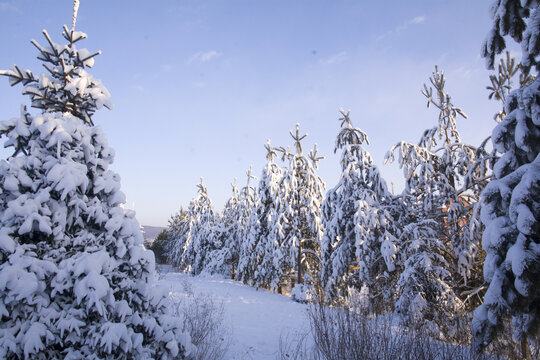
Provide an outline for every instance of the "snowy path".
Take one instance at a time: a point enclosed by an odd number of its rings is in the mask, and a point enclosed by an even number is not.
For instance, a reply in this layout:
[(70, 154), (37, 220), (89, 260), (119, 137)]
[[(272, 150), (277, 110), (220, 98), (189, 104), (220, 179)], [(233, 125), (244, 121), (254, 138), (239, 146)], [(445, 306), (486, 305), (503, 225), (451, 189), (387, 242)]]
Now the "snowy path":
[(235, 360), (251, 359), (255, 360), (276, 359), (278, 354), (280, 336), (285, 338), (298, 332), (304, 332), (308, 325), (308, 321), (305, 315), (305, 305), (294, 302), (288, 297), (271, 293), (265, 290), (256, 290), (241, 283), (231, 280), (207, 277), (195, 277), (181, 273), (170, 272), (163, 275), (162, 281), (170, 290), (173, 296), (180, 295), (185, 292), (184, 287), (185, 282), (189, 283), (195, 293), (208, 294), (218, 301), (223, 301), (226, 322), (231, 325), (231, 346), (227, 355), (226, 359)]

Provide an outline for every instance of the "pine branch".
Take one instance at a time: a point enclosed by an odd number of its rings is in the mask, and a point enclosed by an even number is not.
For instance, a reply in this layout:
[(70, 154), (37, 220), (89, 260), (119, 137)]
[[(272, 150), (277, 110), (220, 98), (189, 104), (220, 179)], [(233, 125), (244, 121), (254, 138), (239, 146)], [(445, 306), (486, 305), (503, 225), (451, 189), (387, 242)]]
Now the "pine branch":
[(30, 83), (39, 81), (35, 76), (34, 76), (30, 70), (26, 70), (22, 71), (20, 69), (17, 65), (14, 65), (14, 70), (0, 70), (0, 75), (10, 77), (10, 85), (13, 86), (18, 85), (16, 84), (21, 83), (26, 86)]

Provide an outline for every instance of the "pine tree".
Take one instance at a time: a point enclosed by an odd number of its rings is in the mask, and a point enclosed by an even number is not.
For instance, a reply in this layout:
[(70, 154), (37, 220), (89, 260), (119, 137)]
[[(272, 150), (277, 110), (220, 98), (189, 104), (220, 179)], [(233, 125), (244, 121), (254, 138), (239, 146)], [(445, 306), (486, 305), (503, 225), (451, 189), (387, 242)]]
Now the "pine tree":
[(143, 248), (143, 237), (134, 212), (122, 208), (126, 197), (120, 190), (120, 177), (108, 168), (115, 157), (101, 128), (93, 126), (92, 115), (101, 107), (112, 107), (107, 89), (86, 71), (99, 53), (77, 48), (78, 43), (87, 35), (64, 26), (65, 45), (55, 44), (47, 32), (43, 30), (48, 46), (32, 41), (47, 72), (38, 76), (15, 65), (14, 70), (1, 70), (0, 74), (8, 77), (12, 86), (20, 83), (26, 86), (22, 93), (30, 96), (33, 106), (42, 112), (32, 116), (24, 106), (20, 117), (0, 123), (0, 135), (7, 138), (5, 145), (14, 149), (13, 155), (0, 163), (0, 357), (6, 359), (34, 358), (39, 359), (65, 358), (74, 359), (182, 358), (188, 353), (189, 337), (183, 333), (181, 322), (167, 311), (166, 293), (152, 286), (155, 273), (154, 255)]
[(522, 53), (521, 66), (526, 74), (529, 70), (535, 71), (535, 79), (509, 94), (504, 104), (504, 118), (492, 131), (493, 148), (500, 154), (493, 168), (494, 178), (486, 187), (482, 193), (481, 219), (485, 226), (482, 240), (486, 255), (484, 266), (484, 277), (489, 286), (482, 305), (475, 311), (472, 325), (475, 347), (478, 351), (489, 344), (502, 328), (507, 316), (511, 316), (515, 340), (521, 343), (521, 355), (525, 358), (531, 358), (527, 338), (537, 338), (540, 326), (540, 232), (540, 123), (540, 81), (538, 77), (540, 49), (540, 1), (535, 1), (499, 0), (494, 2), (492, 9), (493, 26), (483, 46), (483, 55), (487, 61), (488, 68), (493, 68), (496, 56), (506, 48), (504, 37), (508, 35), (521, 45)]
[(456, 337), (455, 317), (461, 305), (452, 288), (452, 279), (447, 260), (443, 255), (446, 247), (440, 237), (437, 224), (434, 220), (417, 212), (419, 218), (405, 225), (400, 236), (401, 250), (404, 262), (402, 272), (397, 283), (397, 291), (399, 298), (395, 304), (395, 312), (403, 323), (421, 328), (430, 335), (438, 337), (442, 334), (446, 337)]
[(188, 211), (181, 209), (169, 219), (169, 225), (166, 231), (166, 235), (169, 240), (167, 244), (166, 251), (167, 260), (168, 260), (170, 264), (179, 267), (182, 271), (186, 266), (182, 262), (183, 256), (188, 237), (190, 224), (189, 220)]
[[(483, 288), (480, 273), (482, 255), (480, 245), (482, 227), (478, 218), (479, 195), (490, 179), (493, 154), (489, 154), (486, 148), (487, 139), (478, 147), (463, 143), (457, 127), (457, 117), (467, 118), (460, 108), (456, 107), (444, 89), (446, 82), (445, 75), (436, 68), (430, 80), (432, 86), (424, 86), (423, 94), (427, 99), (428, 107), (433, 106), (439, 110), (438, 125), (424, 132), (418, 144), (402, 142), (395, 145), (387, 155), (387, 160), (393, 161), (397, 151), (399, 165), (404, 169), (406, 180), (405, 196), (409, 199), (411, 211), (410, 220), (406, 220), (406, 225), (413, 221), (423, 222), (426, 218), (436, 222), (439, 239), (445, 247), (434, 246), (430, 247), (434, 252), (433, 256), (444, 254), (447, 273), (437, 281), (448, 283), (458, 297), (448, 297), (455, 299), (461, 309), (469, 309), (474, 305), (472, 295), (481, 292)], [(455, 308), (455, 304), (449, 304), (448, 314)], [(452, 328), (440, 323), (452, 332)], [(414, 239), (403, 239), (403, 241), (414, 241)], [(428, 241), (428, 237), (421, 241)], [(412, 249), (410, 245), (405, 246)]]
[(251, 284), (256, 287), (270, 287), (272, 283), (274, 246), (276, 245), (279, 230), (277, 228), (277, 217), (279, 202), (279, 190), (278, 185), (282, 175), (282, 169), (273, 160), (277, 155), (275, 151), (271, 146), (270, 139), (265, 146), (267, 153), (266, 157), (268, 161), (263, 170), (258, 188), (258, 198), (257, 205), (252, 212), (249, 218), (246, 236), (243, 244), (240, 258), (239, 269), (240, 280), (247, 284)]
[(325, 229), (322, 246), (322, 255), (323, 262), (321, 275), (328, 299), (346, 297), (349, 288), (360, 290), (363, 286), (372, 296), (391, 289), (380, 282), (389, 276), (384, 273), (395, 271), (394, 259), (396, 250), (395, 237), (386, 230), (391, 221), (390, 214), (385, 207), (385, 203), (391, 198), (386, 185), (373, 162), (371, 156), (363, 147), (364, 143), (370, 144), (367, 135), (361, 130), (353, 126), (348, 112), (341, 110), (341, 129), (336, 139), (335, 152), (342, 148), (341, 166), (342, 173), (338, 184), (329, 191), (323, 205), (323, 225)]
[(203, 177), (198, 187), (198, 197), (191, 202), (188, 211), (188, 228), (183, 255), (180, 262), (185, 265), (185, 270), (195, 275), (200, 274), (208, 265), (209, 258), (208, 254), (219, 246), (219, 236), (220, 232), (217, 225), (219, 220), (213, 209), (211, 201), (209, 197), (207, 188), (203, 185)]
[(308, 271), (311, 277), (315, 276), (319, 271), (320, 261), (319, 257), (321, 240), (323, 231), (321, 219), (321, 207), (324, 199), (325, 183), (316, 173), (317, 162), (323, 158), (317, 156), (316, 146), (307, 157), (303, 154), (301, 142), (308, 134), (300, 136), (299, 124), (297, 124), (295, 133), (290, 132), (296, 152), (292, 153), (283, 147), (278, 148), (283, 154), (283, 158), (289, 160), (289, 165), (281, 179), (280, 186), (284, 192), (283, 197), (288, 205), (282, 208), (281, 217), (284, 236), (276, 253), (278, 256), (274, 258), (274, 265), (280, 268), (284, 275), (289, 275), (294, 271), (296, 275), (296, 284), (303, 284), (304, 280), (303, 272)]
[(231, 197), (227, 201), (225, 205), (219, 221), (216, 225), (216, 232), (217, 238), (215, 243), (215, 247), (208, 256), (209, 261), (207, 263), (205, 267), (205, 271), (211, 274), (220, 274), (232, 279), (233, 274), (232, 269), (232, 258), (231, 247), (236, 239), (236, 220), (236, 214), (239, 203), (239, 190), (236, 184), (236, 177), (233, 183), (231, 183), (232, 189)]
[(235, 220), (231, 239), (232, 241), (229, 246), (231, 255), (231, 262), (233, 277), (233, 279), (238, 278), (236, 275), (242, 256), (255, 250), (249, 246), (251, 245), (248, 241), (250, 232), (249, 225), (250, 217), (257, 205), (258, 200), (258, 196), (256, 188), (250, 184), (252, 180), (256, 180), (256, 177), (252, 175), (252, 170), (250, 166), (246, 173), (247, 179), (246, 184), (240, 191), (239, 201), (234, 218)]
[(225, 206), (221, 220), (221, 231), (219, 247), (210, 254), (211, 258), (208, 265), (208, 271), (212, 273), (220, 273), (233, 279), (238, 278), (237, 274), (239, 265), (241, 261), (242, 247), (247, 240), (249, 220), (251, 214), (256, 204), (257, 196), (255, 188), (249, 184), (254, 178), (251, 173), (251, 166), (246, 173), (247, 177), (247, 184), (239, 191), (233, 183), (233, 194)]

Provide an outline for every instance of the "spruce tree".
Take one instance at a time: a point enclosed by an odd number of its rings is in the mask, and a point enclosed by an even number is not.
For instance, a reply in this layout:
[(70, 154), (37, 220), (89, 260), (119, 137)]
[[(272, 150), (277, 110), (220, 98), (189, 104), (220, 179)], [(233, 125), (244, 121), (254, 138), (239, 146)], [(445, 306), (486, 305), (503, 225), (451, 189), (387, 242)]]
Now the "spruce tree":
[(30, 96), (33, 107), (41, 111), (33, 116), (23, 105), (20, 117), (0, 122), (0, 135), (7, 138), (5, 146), (13, 148), (13, 155), (0, 161), (0, 356), (5, 359), (33, 358), (38, 359), (82, 359), (183, 358), (188, 352), (190, 340), (182, 331), (182, 322), (169, 314), (165, 293), (152, 285), (155, 273), (154, 255), (143, 248), (143, 237), (134, 213), (123, 208), (125, 197), (121, 191), (119, 175), (108, 169), (115, 156), (101, 128), (93, 125), (92, 115), (102, 107), (111, 108), (110, 95), (101, 82), (87, 73), (98, 53), (77, 47), (86, 34), (63, 27), (65, 45), (55, 44), (47, 32), (43, 31), (47, 45), (32, 41), (47, 72), (38, 76), (15, 65), (13, 70), (1, 70), (0, 75), (8, 77), (11, 85), (24, 84), (23, 94)]
[(482, 305), (475, 311), (472, 326), (475, 347), (478, 351), (488, 345), (501, 330), (507, 317), (511, 316), (515, 340), (521, 343), (520, 351), (523, 358), (531, 358), (527, 337), (538, 338), (540, 323), (540, 214), (540, 81), (538, 74), (540, 67), (540, 1), (497, 0), (493, 4), (492, 10), (493, 26), (482, 48), (482, 55), (486, 58), (488, 68), (493, 68), (496, 56), (506, 48), (505, 36), (509, 36), (521, 45), (522, 52), (521, 65), (525, 72), (532, 71), (535, 79), (509, 94), (504, 104), (504, 118), (492, 131), (493, 148), (500, 154), (493, 168), (494, 178), (486, 187), (482, 193), (481, 219), (485, 226), (482, 240), (486, 255), (484, 266), (484, 279), (489, 285)]
[[(416, 290), (424, 303), (423, 307), (416, 307), (414, 317), (427, 320), (421, 326), (429, 326), (436, 332), (442, 331), (445, 337), (456, 336), (461, 314), (475, 305), (473, 295), (481, 293), (483, 289), (480, 273), (482, 257), (480, 243), (483, 228), (478, 219), (479, 195), (490, 179), (493, 154), (487, 151), (487, 140), (477, 147), (464, 143), (457, 128), (457, 117), (467, 118), (462, 110), (454, 105), (450, 96), (445, 91), (446, 77), (436, 66), (430, 81), (432, 86), (424, 85), (423, 94), (427, 99), (428, 107), (433, 106), (439, 111), (437, 126), (425, 130), (418, 144), (403, 142), (396, 144), (387, 155), (387, 160), (394, 161), (397, 152), (399, 165), (404, 169), (406, 185), (402, 198), (408, 205), (408, 216), (402, 218), (402, 228), (407, 229), (400, 236), (403, 272), (398, 283), (399, 302), (395, 309), (406, 322), (413, 311), (409, 307), (413, 304), (410, 300)], [(407, 279), (411, 277), (422, 280), (415, 284)], [(432, 238), (437, 233), (437, 239)]]

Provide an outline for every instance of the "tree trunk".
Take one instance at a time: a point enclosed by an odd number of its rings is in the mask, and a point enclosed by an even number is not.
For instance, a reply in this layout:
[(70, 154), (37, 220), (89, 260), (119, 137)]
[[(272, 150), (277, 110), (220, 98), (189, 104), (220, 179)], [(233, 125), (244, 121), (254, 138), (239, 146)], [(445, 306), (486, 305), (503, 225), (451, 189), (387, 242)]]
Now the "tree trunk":
[(521, 354), (524, 360), (531, 360), (531, 356), (530, 349), (527, 336), (524, 336), (522, 340), (521, 341)]
[(301, 261), (301, 257), (302, 253), (301, 246), (301, 240), (299, 240), (298, 245), (297, 265), (297, 284), (303, 284), (303, 279)]

